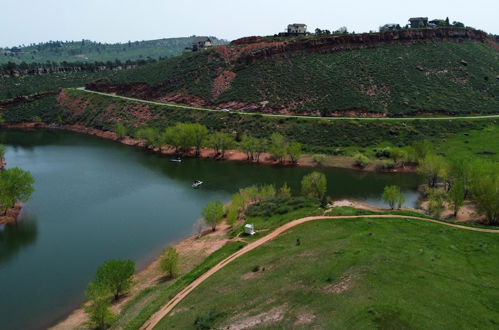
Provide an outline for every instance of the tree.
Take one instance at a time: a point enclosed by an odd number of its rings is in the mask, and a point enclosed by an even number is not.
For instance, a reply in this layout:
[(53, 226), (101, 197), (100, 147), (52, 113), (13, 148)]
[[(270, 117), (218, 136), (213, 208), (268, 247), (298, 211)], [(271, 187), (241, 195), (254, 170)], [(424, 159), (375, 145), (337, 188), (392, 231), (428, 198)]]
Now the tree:
[(388, 204), (392, 210), (397, 206), (398, 206), (399, 210), (405, 201), (405, 197), (401, 192), (400, 188), (398, 186), (392, 185), (394, 186), (386, 186), (384, 189), (382, 196), (384, 202)]
[(444, 191), (440, 189), (429, 189), (427, 193), (428, 197), (428, 209), (431, 214), (436, 217), (439, 218), (445, 207), (444, 204), (446, 197), (446, 195)]
[(117, 123), (115, 127), (115, 132), (121, 140), (122, 139), (127, 135), (127, 128), (121, 123)]
[(224, 207), (222, 203), (222, 202), (218, 201), (218, 200), (213, 202), (209, 202), (204, 209), (203, 208), (202, 214), (207, 224), (211, 226), (213, 231), (217, 230), (216, 229), (216, 225), (221, 222), (222, 219), (224, 215)]
[(491, 166), (486, 168), (478, 169), (471, 183), (471, 199), (474, 203), (476, 207), (477, 213), (485, 216), (488, 224), (499, 225), (499, 175), (497, 167), (493, 168), (493, 162)]
[(16, 167), (0, 172), (0, 210), (4, 213), (10, 208), (14, 206), (17, 201), (26, 202), (31, 196), (34, 190), (33, 186), (34, 180), (29, 172)]
[(408, 154), (404, 149), (400, 148), (392, 148), (390, 151), (390, 158), (394, 161), (395, 165), (399, 165), (400, 163), (403, 167), (407, 159), (408, 158)]
[(359, 167), (364, 168), (369, 165), (370, 161), (368, 157), (360, 153), (359, 153), (354, 156), (354, 164)]
[(286, 184), (288, 183), (284, 183), (281, 187), (277, 193), (277, 196), (281, 198), (288, 198), (292, 196), (291, 188)]
[(465, 198), (465, 190), (463, 182), (459, 181), (453, 184), (450, 189), (448, 193), (449, 202), (454, 212), (454, 217), (456, 217), (458, 213), (460, 208), (463, 206)]
[(201, 154), (200, 153), (201, 148), (205, 142), (208, 135), (208, 130), (205, 126), (198, 123), (194, 123), (192, 124), (188, 124), (187, 128), (188, 132), (191, 136), (192, 143), (195, 148), (195, 154), (197, 157)]
[(321, 200), (323, 200), (326, 194), (327, 188), (327, 181), (326, 177), (323, 173), (317, 172), (313, 172), (305, 176), (304, 176), (301, 182), (301, 190), (303, 195)]
[(259, 142), (258, 139), (247, 135), (243, 135), (242, 139), (240, 144), (241, 150), (247, 154), (247, 160), (252, 162), (255, 158), (255, 154), (258, 147)]
[(287, 154), (289, 155), (290, 159), (293, 164), (296, 164), (302, 153), (302, 147), (300, 143), (296, 142), (290, 142), (287, 148)]
[(159, 146), (161, 143), (160, 135), (159, 130), (154, 128), (148, 127), (149, 128), (145, 128), (138, 130), (137, 134), (139, 138), (145, 140), (146, 145), (149, 146)]
[(98, 285), (94, 282), (90, 282), (88, 287), (85, 293), (87, 299), (87, 303), (83, 307), (85, 312), (88, 316), (88, 320), (86, 325), (90, 328), (95, 329), (107, 329), (116, 321), (116, 316), (111, 312), (110, 308), (111, 304), (111, 300), (107, 291), (102, 286)]
[(422, 140), (424, 141), (418, 141), (414, 143), (412, 145), (415, 151), (416, 156), (417, 160), (421, 160), (423, 159), (429, 154), (433, 152), (433, 144), (427, 140)]
[(427, 177), (429, 187), (436, 187), (438, 180), (438, 178), (444, 175), (447, 168), (447, 163), (443, 157), (432, 154), (427, 154), (420, 162), (417, 172)]
[(285, 137), (279, 133), (273, 133), (271, 136), (271, 141), (269, 150), (272, 155), (280, 162), (278, 163), (283, 163), (283, 162), (285, 158), (286, 157), (288, 144)]
[(0, 171), (2, 171), (4, 170), (5, 162), (5, 158), (6, 148), (5, 146), (0, 144)]
[(313, 161), (319, 166), (321, 166), (326, 162), (327, 158), (327, 156), (323, 154), (316, 154), (312, 156)]
[(221, 156), (219, 157), (223, 159), (225, 155), (225, 151), (229, 149), (234, 146), (235, 142), (233, 137), (230, 135), (224, 132), (218, 132), (211, 134), (209, 137), (209, 146), (215, 149), (216, 154)]
[(174, 247), (169, 247), (161, 254), (160, 265), (160, 270), (164, 273), (166, 277), (171, 279), (176, 278), (179, 274), (179, 255), (177, 251)]
[(135, 271), (135, 263), (131, 260), (110, 260), (103, 263), (97, 270), (94, 282), (99, 286), (104, 288), (113, 295), (115, 300), (117, 300), (121, 294), (125, 293), (132, 285), (132, 277)]
[(453, 21), (452, 25), (455, 27), (464, 28), (465, 26), (462, 22), (454, 21)]
[(451, 26), (450, 25), (449, 17), (447, 17), (445, 21), (445, 25), (447, 26)]

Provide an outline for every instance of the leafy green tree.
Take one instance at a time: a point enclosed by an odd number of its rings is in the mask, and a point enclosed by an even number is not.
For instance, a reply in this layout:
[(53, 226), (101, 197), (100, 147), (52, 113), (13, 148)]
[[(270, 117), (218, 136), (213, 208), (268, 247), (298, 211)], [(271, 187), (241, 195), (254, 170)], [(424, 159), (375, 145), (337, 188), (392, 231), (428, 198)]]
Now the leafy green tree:
[(271, 136), (270, 148), (269, 149), (270, 153), (280, 162), (278, 163), (283, 163), (284, 160), (287, 154), (288, 143), (285, 137), (279, 133), (273, 133)]
[(400, 165), (404, 166), (404, 165), (408, 158), (408, 154), (407, 153), (404, 149), (400, 148), (392, 148), (390, 151), (390, 158), (393, 160), (396, 165)]
[(6, 148), (5, 146), (0, 144), (0, 171), (2, 171), (4, 170), (5, 162), (5, 158)]
[(445, 172), (448, 168), (448, 165), (446, 161), (443, 157), (432, 154), (427, 154), (420, 162), (417, 172), (427, 178), (429, 187), (434, 187), (437, 185), (439, 177), (445, 176)]
[(400, 187), (394, 185), (392, 186), (386, 186), (384, 189), (382, 196), (384, 202), (388, 204), (392, 210), (396, 207), (397, 205), (399, 209), (405, 201), (405, 197), (401, 192)]
[(360, 153), (359, 153), (354, 156), (354, 164), (359, 167), (364, 168), (369, 165), (370, 161), (368, 157)]
[(258, 139), (247, 135), (243, 135), (240, 145), (241, 151), (245, 152), (247, 156), (247, 160), (252, 162), (255, 158), (255, 154), (258, 147), (259, 141)]
[(477, 213), (485, 216), (487, 223), (493, 225), (499, 225), (499, 171), (494, 163), (488, 163), (490, 164), (483, 163), (481, 167), (476, 167), (473, 179), (471, 185), (471, 200), (475, 205)]
[(104, 287), (98, 285), (94, 282), (90, 282), (85, 294), (88, 302), (83, 307), (83, 308), (88, 317), (87, 326), (92, 329), (108, 329), (116, 320), (116, 316), (110, 311), (111, 301), (109, 294)]
[(296, 142), (290, 142), (287, 148), (287, 154), (289, 155), (290, 159), (293, 164), (296, 164), (301, 156), (302, 152), (302, 147), (300, 143)]
[(35, 180), (29, 172), (16, 167), (9, 169), (0, 172), (0, 210), (4, 213), (10, 208), (14, 206), (17, 201), (26, 202), (31, 196), (34, 190), (33, 185)]
[(460, 208), (464, 205), (465, 195), (465, 190), (463, 182), (459, 181), (453, 184), (450, 189), (448, 193), (448, 196), (449, 202), (454, 212), (454, 217), (456, 217), (458, 213)]
[(429, 189), (428, 194), (428, 209), (430, 213), (434, 216), (438, 218), (442, 215), (441, 214), (445, 208), (444, 201), (445, 203), (446, 196), (444, 191), (440, 189)]
[(115, 132), (121, 140), (122, 139), (127, 135), (127, 130), (126, 126), (121, 123), (117, 123), (115, 127)]
[(262, 153), (268, 151), (268, 140), (265, 138), (260, 138), (262, 139), (258, 139), (258, 143), (257, 143), (254, 155), (255, 161), (258, 163), (260, 159)]
[(103, 263), (97, 270), (94, 281), (97, 286), (104, 288), (113, 295), (116, 301), (119, 297), (119, 296), (129, 290), (133, 283), (132, 278), (135, 271), (135, 263), (131, 260), (110, 260)]
[(174, 247), (169, 247), (161, 254), (160, 265), (160, 270), (164, 273), (166, 277), (172, 279), (178, 277), (180, 271), (179, 268), (179, 255), (177, 251)]
[(327, 181), (326, 177), (323, 173), (317, 172), (313, 172), (305, 176), (304, 176), (301, 182), (301, 190), (303, 195), (321, 200), (323, 200), (326, 194), (327, 190)]
[(224, 214), (224, 206), (221, 201), (216, 200), (218, 201), (210, 202), (209, 202), (204, 209), (203, 208), (202, 214), (207, 224), (211, 226), (213, 231), (217, 230), (216, 229), (217, 224), (219, 224), (223, 218)]
[(192, 143), (195, 148), (195, 155), (198, 157), (200, 154), (201, 148), (205, 143), (208, 136), (208, 130), (205, 126), (198, 123), (191, 123), (193, 124), (188, 124), (187, 128), (188, 132), (191, 136)]
[(286, 184), (288, 183), (284, 183), (281, 187), (277, 193), (277, 196), (281, 198), (288, 198), (292, 196), (292, 192), (290, 187)]
[(161, 143), (159, 130), (154, 128), (149, 127), (147, 128), (139, 129), (137, 133), (138, 138), (142, 139), (144, 140), (146, 145), (149, 146), (159, 146)]
[(316, 154), (311, 157), (316, 165), (321, 166), (326, 162), (327, 158), (327, 156), (323, 154)]
[(225, 157), (225, 152), (231, 148), (235, 145), (235, 141), (233, 137), (230, 135), (224, 132), (215, 132), (209, 136), (209, 141), (208, 145), (214, 149), (217, 155), (220, 155), (220, 159)]
[(424, 141), (418, 141), (414, 143), (413, 143), (412, 147), (414, 148), (417, 160), (421, 160), (423, 159), (429, 154), (433, 153), (433, 144), (427, 140), (422, 140)]

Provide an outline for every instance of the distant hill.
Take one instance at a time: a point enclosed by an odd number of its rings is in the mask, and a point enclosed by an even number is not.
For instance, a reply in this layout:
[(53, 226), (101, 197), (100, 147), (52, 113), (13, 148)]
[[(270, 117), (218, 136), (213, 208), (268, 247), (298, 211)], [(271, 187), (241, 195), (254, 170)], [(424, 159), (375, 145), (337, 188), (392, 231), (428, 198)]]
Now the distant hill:
[(246, 111), (323, 116), (392, 116), (396, 117), (439, 114), (497, 113), (499, 108), (499, 45), (496, 37), (471, 29), (444, 28), (440, 29), (416, 29), (366, 34), (355, 34), (323, 37), (311, 36), (284, 40), (258, 37), (248, 38), (202, 52), (185, 54), (178, 57), (120, 72), (94, 84), (88, 84), (88, 88), (141, 98), (205, 106), (217, 106)]
[[(44, 63), (48, 61), (55, 62), (102, 62), (119, 60), (124, 62), (128, 60), (135, 61), (144, 59), (156, 59), (180, 55), (186, 47), (191, 47), (195, 36), (190, 37), (174, 38), (169, 38), (145, 41), (136, 41), (125, 43), (116, 43), (112, 44), (96, 42), (88, 40), (76, 41), (53, 41), (25, 46), (6, 48), (0, 48), (0, 64), (10, 62), (19, 63), (23, 62), (30, 63), (35, 62), (40, 63)], [(215, 45), (220, 45), (227, 44), (227, 41), (219, 39), (215, 37), (210, 37)]]

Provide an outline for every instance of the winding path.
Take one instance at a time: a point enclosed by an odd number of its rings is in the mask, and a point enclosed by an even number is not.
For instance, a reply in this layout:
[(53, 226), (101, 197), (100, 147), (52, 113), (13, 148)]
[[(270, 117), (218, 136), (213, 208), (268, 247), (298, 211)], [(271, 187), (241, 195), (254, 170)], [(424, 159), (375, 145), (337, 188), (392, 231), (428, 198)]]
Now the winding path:
[[(283, 118), (296, 118), (312, 120), (347, 120), (380, 121), (395, 121), (436, 120), (467, 120), (490, 119), (499, 119), (499, 114), (491, 115), (464, 116), (430, 117), (327, 117), (311, 116), (287, 115), (246, 112), (235, 111), (233, 112), (241, 115), (270, 117)], [(94, 91), (85, 89), (85, 87), (81, 87), (77, 88), (67, 88), (70, 89), (77, 90), (100, 95), (126, 100), (143, 103), (164, 106), (168, 106), (185, 109), (212, 112), (220, 112), (219, 109), (206, 108), (170, 103), (150, 101), (142, 99), (128, 97), (112, 94)]]
[(318, 220), (337, 219), (379, 218), (392, 218), (418, 220), (440, 224), (451, 227), (472, 231), (487, 233), (492, 233), (499, 234), (499, 230), (471, 227), (420, 217), (395, 215), (390, 214), (386, 215), (373, 215), (351, 216), (315, 216), (302, 218), (287, 223), (279, 227), (269, 234), (256, 241), (250, 243), (241, 249), (225, 259), (210, 269), (178, 293), (165, 305), (148, 320), (141, 328), (141, 330), (151, 330), (179, 303), (192, 291), (207, 279), (232, 261), (262, 245), (272, 240), (289, 229), (304, 223)]

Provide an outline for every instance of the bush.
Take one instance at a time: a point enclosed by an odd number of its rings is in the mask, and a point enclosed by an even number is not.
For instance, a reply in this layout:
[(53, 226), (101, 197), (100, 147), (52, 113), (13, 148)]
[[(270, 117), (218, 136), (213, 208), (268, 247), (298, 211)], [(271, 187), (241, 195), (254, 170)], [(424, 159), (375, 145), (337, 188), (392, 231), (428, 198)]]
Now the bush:
[(359, 153), (354, 156), (354, 164), (359, 167), (364, 168), (369, 165), (370, 161), (368, 157), (362, 154)]

